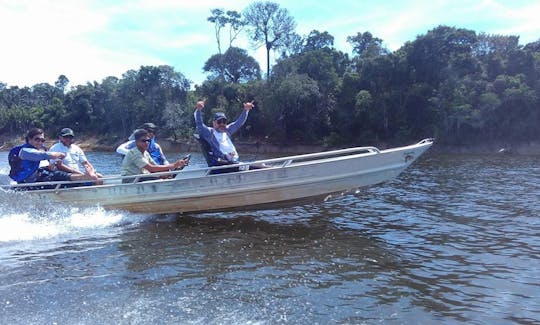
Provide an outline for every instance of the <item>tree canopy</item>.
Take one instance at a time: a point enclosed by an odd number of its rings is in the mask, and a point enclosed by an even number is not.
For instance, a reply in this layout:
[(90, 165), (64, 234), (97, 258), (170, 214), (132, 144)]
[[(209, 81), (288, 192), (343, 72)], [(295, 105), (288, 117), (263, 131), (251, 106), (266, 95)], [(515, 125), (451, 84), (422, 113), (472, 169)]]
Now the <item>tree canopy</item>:
[[(113, 139), (126, 137), (137, 125), (151, 121), (161, 126), (161, 135), (186, 140), (194, 130), (192, 114), (196, 100), (206, 99), (208, 109), (203, 111), (204, 117), (210, 122), (212, 111), (223, 110), (232, 118), (242, 111), (242, 102), (255, 100), (256, 108), (251, 111), (247, 124), (238, 135), (243, 138), (268, 141), (279, 144), (288, 143), (323, 144), (336, 146), (363, 145), (381, 142), (404, 143), (426, 137), (437, 137), (440, 143), (453, 144), (497, 143), (540, 141), (540, 41), (519, 45), (519, 36), (491, 35), (457, 27), (437, 26), (392, 52), (383, 47), (383, 40), (367, 31), (357, 32), (346, 39), (353, 46), (352, 57), (334, 47), (334, 37), (326, 31), (313, 30), (305, 36), (296, 34), (294, 21), (286, 10), (271, 2), (255, 2), (243, 11), (243, 15), (233, 11), (213, 10), (209, 22), (215, 24), (218, 53), (209, 57), (203, 68), (208, 74), (207, 80), (190, 90), (190, 80), (170, 66), (142, 66), (137, 70), (126, 71), (121, 78), (107, 77), (101, 81), (70, 87), (68, 77), (62, 74), (53, 85), (43, 83), (21, 88), (0, 83), (0, 134), (22, 135), (31, 127), (41, 127), (55, 135), (62, 127), (71, 127), (82, 133), (108, 136)], [(270, 78), (262, 79), (258, 62), (246, 50), (232, 45), (239, 29), (250, 24), (243, 32), (267, 48), (267, 68)], [(221, 53), (220, 32), (230, 23), (229, 47)], [(270, 70), (269, 51), (283, 50)]]

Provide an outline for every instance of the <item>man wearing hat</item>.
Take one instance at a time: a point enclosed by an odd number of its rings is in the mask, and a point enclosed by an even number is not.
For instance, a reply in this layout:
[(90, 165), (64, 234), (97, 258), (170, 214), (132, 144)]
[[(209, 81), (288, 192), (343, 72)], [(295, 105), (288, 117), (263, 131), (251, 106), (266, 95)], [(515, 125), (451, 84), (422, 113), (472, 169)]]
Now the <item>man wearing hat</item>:
[[(146, 130), (149, 134), (150, 138), (150, 142), (149, 146), (147, 150), (154, 162), (155, 162), (159, 165), (165, 165), (169, 164), (169, 163), (160, 145), (156, 142), (155, 138), (155, 134), (157, 130), (157, 126), (153, 123), (147, 122), (138, 127), (137, 130), (141, 129)], [(127, 142), (123, 143), (117, 147), (116, 152), (120, 154), (125, 156), (128, 152), (136, 146), (136, 143), (134, 137), (134, 132), (129, 137)]]
[(246, 122), (249, 112), (254, 106), (253, 102), (243, 103), (244, 109), (237, 120), (227, 125), (226, 115), (222, 112), (218, 112), (214, 114), (213, 121), (213, 127), (208, 127), (203, 123), (201, 111), (204, 108), (205, 102), (200, 100), (196, 105), (196, 109), (194, 113), (196, 129), (200, 137), (209, 144), (210, 149), (208, 153), (209, 156), (208, 161), (209, 166), (217, 166), (231, 164), (235, 164), (239, 162), (239, 156), (235, 147), (231, 140), (231, 135), (238, 131)]
[[(73, 144), (74, 134), (73, 130), (69, 128), (63, 128), (59, 134), (59, 142), (55, 144), (49, 149), (50, 151), (61, 152), (65, 154), (64, 158), (56, 162), (57, 167), (59, 170), (74, 174), (87, 175), (95, 179), (103, 177), (102, 175), (96, 172), (93, 166), (86, 157), (82, 149), (77, 144)], [(80, 168), (81, 164), (87, 173), (82, 172)], [(97, 185), (102, 182), (96, 182)]]

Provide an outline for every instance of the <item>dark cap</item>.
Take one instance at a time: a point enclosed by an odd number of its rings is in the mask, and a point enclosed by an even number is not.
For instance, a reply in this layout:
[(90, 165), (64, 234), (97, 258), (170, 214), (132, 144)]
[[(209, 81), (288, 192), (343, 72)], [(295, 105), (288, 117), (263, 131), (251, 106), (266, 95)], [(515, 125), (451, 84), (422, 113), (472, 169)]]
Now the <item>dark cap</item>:
[(134, 139), (138, 141), (139, 140), (144, 137), (148, 136), (148, 130), (144, 129), (140, 128), (142, 129), (136, 129), (133, 133)]
[(213, 120), (216, 121), (223, 119), (227, 120), (226, 115), (222, 112), (218, 112), (214, 114)]
[(74, 137), (74, 133), (72, 129), (68, 128), (63, 128), (60, 132), (60, 136), (64, 137), (69, 136), (70, 136)]
[(144, 129), (148, 131), (152, 131), (154, 134), (157, 129), (157, 127), (154, 123), (148, 122), (149, 123), (145, 123), (140, 126), (139, 129)]

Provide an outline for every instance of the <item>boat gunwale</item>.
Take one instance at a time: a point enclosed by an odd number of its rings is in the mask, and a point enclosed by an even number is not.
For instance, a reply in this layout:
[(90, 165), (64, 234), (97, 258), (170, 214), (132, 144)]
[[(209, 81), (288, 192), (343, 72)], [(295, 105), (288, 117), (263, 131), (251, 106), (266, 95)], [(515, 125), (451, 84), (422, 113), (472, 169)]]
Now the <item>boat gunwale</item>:
[[(80, 181), (65, 181), (43, 182), (1, 185), (0, 188), (5, 191), (24, 189), (28, 187), (57, 186), (54, 188), (35, 190), (29, 190), (32, 192), (46, 193), (88, 189), (94, 189), (119, 186), (131, 186), (145, 184), (152, 184), (168, 182), (174, 182), (199, 178), (202, 177), (218, 177), (231, 174), (232, 173), (210, 174), (212, 170), (232, 168), (240, 168), (241, 170), (233, 174), (257, 172), (297, 166), (302, 166), (323, 163), (348, 159), (355, 159), (370, 156), (377, 156), (382, 154), (419, 148), (423, 146), (430, 146), (434, 143), (432, 138), (426, 138), (415, 144), (383, 150), (371, 146), (363, 147), (357, 147), (342, 149), (306, 154), (259, 160), (231, 165), (210, 167), (204, 167), (185, 170), (179, 170), (147, 174), (142, 174), (125, 176), (117, 175), (112, 175), (99, 179), (107, 183), (100, 185), (91, 185), (61, 188), (62, 185), (71, 185), (75, 184), (88, 183), (90, 180)], [(142, 182), (133, 182), (127, 183), (117, 182), (125, 179), (136, 179), (150, 176), (154, 177), (171, 176), (172, 174), (175, 178), (151, 180)], [(268, 168), (249, 170), (242, 170), (242, 166), (249, 166), (255, 164), (271, 164)], [(189, 177), (189, 174), (196, 174), (198, 173), (202, 175)]]

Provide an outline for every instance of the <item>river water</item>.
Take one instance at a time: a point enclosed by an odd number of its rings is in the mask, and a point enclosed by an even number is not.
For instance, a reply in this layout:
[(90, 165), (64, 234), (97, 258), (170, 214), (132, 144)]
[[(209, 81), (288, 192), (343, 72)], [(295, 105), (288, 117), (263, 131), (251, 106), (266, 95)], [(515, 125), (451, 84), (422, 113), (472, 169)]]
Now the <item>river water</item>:
[[(318, 203), (265, 211), (201, 214), (181, 217), (144, 215), (90, 208), (51, 205), (26, 199), (24, 194), (0, 193), (0, 324), (180, 324), (316, 324), (339, 323), (370, 324), (457, 324), (539, 324), (540, 317), (540, 157), (441, 155), (429, 152), (395, 180)], [(90, 160), (103, 172), (118, 172), (119, 158), (112, 153), (88, 153)], [(0, 152), (0, 171), (7, 171), (6, 152)], [(194, 154), (193, 163), (202, 163), (202, 158)]]

